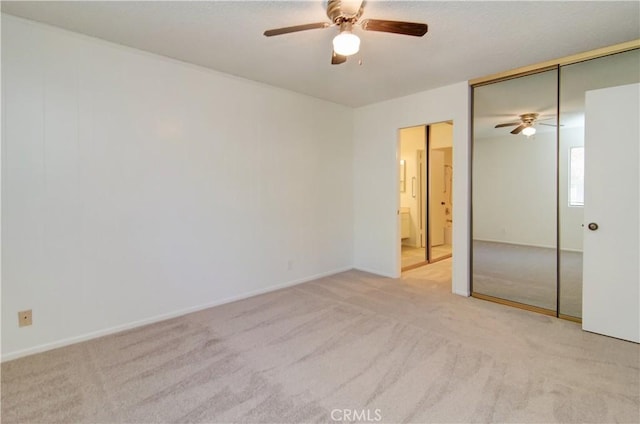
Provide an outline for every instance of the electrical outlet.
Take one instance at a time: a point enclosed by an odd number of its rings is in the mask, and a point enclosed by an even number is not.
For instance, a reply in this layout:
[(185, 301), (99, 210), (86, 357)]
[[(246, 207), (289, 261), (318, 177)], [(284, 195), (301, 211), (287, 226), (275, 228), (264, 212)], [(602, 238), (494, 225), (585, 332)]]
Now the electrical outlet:
[(18, 312), (19, 327), (29, 326), (32, 325), (32, 310), (25, 310), (27, 311), (22, 311)]
[(289, 259), (287, 262), (287, 270), (291, 271), (293, 268), (294, 264), (293, 260)]

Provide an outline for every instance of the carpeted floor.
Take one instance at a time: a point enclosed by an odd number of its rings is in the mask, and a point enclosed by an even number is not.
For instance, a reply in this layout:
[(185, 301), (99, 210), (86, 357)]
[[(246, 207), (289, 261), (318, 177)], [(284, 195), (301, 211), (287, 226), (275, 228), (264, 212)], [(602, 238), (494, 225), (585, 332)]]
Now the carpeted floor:
[(579, 324), (450, 293), (450, 259), (406, 273), (398, 280), (377, 277), (363, 272), (352, 271), (133, 330), (2, 364), (2, 423), (110, 423), (239, 422), (272, 423), (326, 422), (366, 412), (371, 422), (380, 416), (382, 422), (457, 422), (585, 422), (639, 422), (639, 345), (581, 331)]
[[(552, 310), (556, 310), (557, 288), (556, 249), (543, 248), (473, 240), (473, 291), (479, 293)], [(578, 318), (582, 317), (582, 253), (563, 250), (560, 257), (560, 313)]]

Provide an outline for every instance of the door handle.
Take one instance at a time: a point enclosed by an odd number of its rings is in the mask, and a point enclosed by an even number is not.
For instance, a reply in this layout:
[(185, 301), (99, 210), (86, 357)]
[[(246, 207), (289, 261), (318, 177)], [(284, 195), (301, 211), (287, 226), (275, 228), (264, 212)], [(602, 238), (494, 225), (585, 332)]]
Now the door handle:
[(592, 223), (594, 222), (590, 223), (589, 222), (588, 227), (587, 225), (588, 229), (592, 231), (596, 231), (599, 227), (597, 223)]

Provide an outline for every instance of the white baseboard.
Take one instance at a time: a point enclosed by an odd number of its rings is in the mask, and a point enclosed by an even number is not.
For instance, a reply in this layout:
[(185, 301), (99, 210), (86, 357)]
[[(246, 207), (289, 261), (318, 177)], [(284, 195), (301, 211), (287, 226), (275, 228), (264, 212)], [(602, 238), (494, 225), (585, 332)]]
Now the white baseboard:
[(470, 297), (470, 293), (469, 291), (455, 290), (455, 288), (452, 292), (457, 295), (465, 297)]
[(328, 271), (260, 289), (215, 301), (163, 314), (108, 328), (39, 345), (25, 349), (7, 353), (2, 355), (1, 362), (5, 362), (22, 357), (70, 345), (143, 326), (173, 318), (217, 306), (237, 301), (315, 280), (321, 278), (353, 269), (352, 265)]
[(583, 253), (583, 250), (579, 249), (567, 248), (560, 248), (561, 252), (568, 252), (579, 253)]
[(556, 249), (556, 246), (550, 245), (542, 245), (526, 243), (522, 243), (502, 240), (486, 239), (479, 239), (477, 238), (472, 240), (472, 242), (476, 241), (483, 242), (488, 242), (495, 243), (512, 245), (517, 246), (530, 247), (543, 248), (552, 249)]

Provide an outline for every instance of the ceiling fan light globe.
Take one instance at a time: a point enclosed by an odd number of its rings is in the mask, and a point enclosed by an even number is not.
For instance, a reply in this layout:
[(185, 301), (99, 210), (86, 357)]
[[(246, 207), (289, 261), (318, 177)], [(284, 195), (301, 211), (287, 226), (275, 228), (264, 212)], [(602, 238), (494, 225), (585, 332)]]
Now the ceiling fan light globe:
[(528, 137), (533, 135), (536, 133), (536, 129), (530, 125), (522, 130), (522, 134)]
[(333, 48), (336, 54), (344, 56), (349, 56), (359, 52), (360, 40), (358, 36), (348, 31), (344, 31), (339, 34), (333, 39)]

